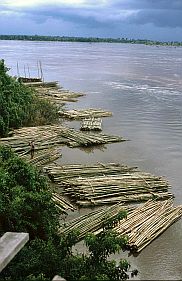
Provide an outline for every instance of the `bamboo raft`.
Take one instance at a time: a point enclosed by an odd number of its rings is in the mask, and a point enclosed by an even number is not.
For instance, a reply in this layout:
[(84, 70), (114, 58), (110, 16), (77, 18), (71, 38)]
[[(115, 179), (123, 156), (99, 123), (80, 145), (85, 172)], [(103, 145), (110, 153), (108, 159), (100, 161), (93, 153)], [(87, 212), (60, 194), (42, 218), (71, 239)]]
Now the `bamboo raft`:
[(52, 81), (48, 82), (40, 81), (35, 81), (33, 82), (23, 82), (26, 86), (33, 87), (47, 87), (45, 88), (49, 87), (56, 88), (58, 87), (58, 81)]
[(63, 190), (63, 194), (68, 196), (80, 207), (98, 206), (99, 205), (112, 204), (120, 202), (125, 203), (146, 201), (150, 199), (162, 200), (174, 197), (168, 190), (170, 187), (167, 181), (161, 177), (158, 177), (148, 173), (138, 171), (135, 167), (128, 167), (123, 165), (108, 163), (110, 164), (97, 164), (92, 166), (78, 165), (56, 166), (58, 167), (49, 166), (45, 168), (46, 172), (52, 181), (59, 185)]
[(182, 216), (182, 205), (174, 208), (172, 200), (166, 200), (162, 202), (157, 202), (150, 200), (141, 206), (135, 209), (133, 212), (129, 213), (126, 219), (122, 219), (114, 229), (118, 234), (120, 236), (127, 235), (129, 240), (128, 241), (127, 249), (128, 249), (132, 252), (140, 252), (149, 244), (162, 233), (171, 225), (176, 221)]
[(94, 117), (90, 118), (84, 118), (82, 121), (81, 127), (80, 130), (85, 131), (102, 131), (102, 120), (101, 118), (97, 118)]
[(129, 173), (133, 171), (137, 171), (137, 167), (129, 167), (126, 165), (115, 163), (99, 163), (95, 164), (88, 165), (78, 164), (72, 164), (59, 166), (59, 165), (54, 166), (52, 165), (46, 166), (45, 169), (46, 173), (47, 173), (53, 182), (58, 183), (62, 181), (80, 177), (85, 177), (85, 178), (89, 177), (93, 177), (101, 175), (101, 176), (106, 175), (113, 175)]
[(65, 89), (60, 88), (56, 89), (39, 87), (37, 88), (35, 88), (37, 94), (39, 98), (46, 99), (50, 101), (51, 102), (58, 104), (64, 104), (67, 102), (77, 102), (79, 97), (86, 95), (82, 93), (78, 93), (70, 91)]
[(27, 134), (27, 136), (25, 137), (19, 135), (15, 135), (11, 137), (5, 138), (1, 138), (0, 141), (0, 145), (3, 145), (11, 147), (14, 151), (22, 156), (23, 156), (29, 153), (30, 152), (30, 148), (29, 144), (32, 139), (36, 140), (35, 141), (35, 152), (39, 151), (40, 150), (49, 149), (57, 145), (58, 146), (61, 142), (62, 144), (62, 140), (58, 140), (54, 138), (56, 137), (49, 134), (46, 137), (46, 134), (43, 135), (39, 134)]
[(93, 117), (97, 118), (102, 117), (108, 117), (112, 116), (112, 112), (103, 110), (101, 109), (96, 109), (90, 108), (88, 109), (84, 109), (76, 110), (76, 109), (65, 111), (67, 110), (63, 110), (59, 111), (59, 115), (62, 117), (75, 120), (79, 120), (85, 118), (89, 118)]
[(42, 79), (37, 77), (18, 77), (18, 82), (26, 83), (37, 82), (42, 82)]
[(123, 207), (123, 205), (121, 204), (116, 204), (107, 208), (105, 207), (95, 211), (90, 212), (89, 214), (83, 215), (65, 223), (60, 226), (59, 233), (69, 234), (70, 233), (74, 230), (79, 230), (78, 237), (79, 240), (83, 239), (86, 234), (90, 232), (96, 232), (103, 227), (103, 225), (107, 222), (112, 219), (115, 219), (118, 214), (119, 213), (123, 211), (130, 210), (131, 210), (131, 208)]
[(90, 146), (109, 143), (115, 142), (119, 142), (126, 141), (121, 137), (115, 136), (111, 136), (99, 133), (89, 133), (77, 131), (73, 129), (66, 127), (55, 125), (45, 125), (47, 126), (29, 127), (25, 127), (14, 131), (14, 135), (12, 137), (2, 138), (0, 140), (0, 144), (9, 146), (13, 148), (17, 152), (27, 152), (29, 149), (29, 142), (33, 139), (35, 140), (36, 148), (37, 150), (53, 147), (53, 146), (68, 145), (69, 147)]
[(108, 135), (100, 133), (94, 133), (80, 132), (73, 129), (68, 128), (64, 127), (63, 129), (62, 127), (61, 136), (64, 137), (67, 141), (67, 145), (73, 148), (74, 147), (84, 146), (86, 147), (96, 145), (111, 143), (118, 142), (120, 142), (127, 141), (121, 137)]
[(94, 211), (86, 215), (81, 216), (71, 221), (62, 224), (59, 230), (59, 233), (69, 234), (74, 230), (79, 230), (79, 235), (78, 233), (79, 240), (83, 239), (86, 234), (90, 232), (97, 234), (102, 231), (103, 225), (110, 220), (113, 220), (117, 216), (119, 212), (127, 210), (127, 217), (120, 220), (116, 224), (112, 229), (117, 232), (119, 237), (124, 236), (128, 236), (128, 242), (125, 248), (132, 253), (138, 253), (140, 252), (155, 239), (182, 216), (182, 206), (174, 207), (171, 199), (163, 201), (156, 201), (150, 200), (136, 208), (128, 208), (124, 207), (121, 203), (114, 205), (108, 208), (102, 208), (99, 210)]
[(35, 154), (33, 159), (30, 159), (30, 156), (28, 152), (26, 153), (21, 153), (18, 155), (29, 163), (34, 165), (38, 167), (42, 167), (48, 164), (53, 162), (59, 158), (61, 157), (61, 153), (55, 149), (51, 148), (53, 149), (46, 149), (35, 151)]
[(70, 210), (71, 211), (75, 211), (76, 209), (71, 203), (67, 201), (64, 197), (57, 193), (52, 193), (52, 199), (55, 203), (58, 208), (64, 213), (68, 213), (66, 211)]

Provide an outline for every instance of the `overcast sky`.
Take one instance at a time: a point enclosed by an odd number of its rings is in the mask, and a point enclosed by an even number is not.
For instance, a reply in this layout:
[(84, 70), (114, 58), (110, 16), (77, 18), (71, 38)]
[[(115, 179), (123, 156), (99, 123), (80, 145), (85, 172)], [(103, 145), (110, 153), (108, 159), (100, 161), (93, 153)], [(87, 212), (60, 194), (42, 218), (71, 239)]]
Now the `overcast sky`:
[(101, 37), (111, 37), (115, 38), (120, 37), (148, 39), (166, 41), (182, 41), (182, 0), (0, 0), (0, 34), (28, 34), (70, 36)]

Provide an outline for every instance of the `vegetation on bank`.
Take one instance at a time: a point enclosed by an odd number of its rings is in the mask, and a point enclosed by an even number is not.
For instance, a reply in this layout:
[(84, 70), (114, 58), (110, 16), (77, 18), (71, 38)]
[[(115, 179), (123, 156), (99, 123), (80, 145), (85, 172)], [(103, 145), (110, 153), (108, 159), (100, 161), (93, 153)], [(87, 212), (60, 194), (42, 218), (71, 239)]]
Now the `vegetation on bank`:
[(31, 35), (0, 35), (0, 40), (15, 40), (34, 41), (50, 41), (69, 42), (81, 42), (100, 43), (124, 43), (137, 44), (154, 45), (173, 46), (182, 46), (182, 42), (174, 41), (163, 42), (155, 40), (138, 39), (118, 38), (108, 38), (88, 37), (79, 37), (59, 36), (51, 36)]
[[(1, 281), (9, 280), (10, 281), (51, 281), (54, 275), (58, 274), (63, 277), (68, 281), (77, 280), (126, 280), (129, 276), (129, 272), (130, 264), (125, 260), (120, 260), (119, 265), (114, 261), (108, 261), (108, 257), (112, 254), (118, 252), (123, 249), (127, 241), (127, 237), (118, 238), (114, 232), (108, 227), (112, 226), (110, 220), (104, 227), (103, 232), (96, 236), (93, 234), (88, 234), (85, 239), (85, 243), (88, 249), (88, 254), (73, 254), (72, 248), (78, 240), (76, 231), (71, 233), (67, 236), (57, 234), (59, 226), (60, 213), (51, 199), (51, 191), (46, 179), (41, 172), (21, 159), (8, 148), (0, 147), (0, 222), (1, 234), (7, 231), (22, 231), (30, 233), (30, 240), (26, 245), (3, 271), (0, 276)], [(122, 219), (126, 214), (119, 214), (119, 219)], [(130, 273), (133, 277), (138, 271), (134, 271)]]
[[(88, 233), (85, 239), (85, 243), (88, 249), (88, 254), (74, 254), (72, 249), (78, 241), (78, 231), (71, 232), (67, 235), (58, 235), (58, 231), (61, 217), (61, 212), (56, 206), (52, 199), (52, 190), (49, 185), (46, 178), (41, 171), (29, 164), (18, 156), (8, 147), (0, 147), (0, 236), (9, 231), (18, 232), (28, 232), (31, 239), (10, 263), (0, 274), (0, 281), (50, 281), (57, 274), (63, 277), (68, 281), (77, 280), (126, 280), (129, 276), (129, 271), (130, 265), (126, 260), (121, 260), (119, 264), (114, 261), (108, 261), (108, 257), (112, 254), (118, 252), (124, 248), (127, 242), (127, 237), (118, 238), (114, 232), (109, 227), (113, 224), (109, 221), (107, 225), (103, 225), (103, 232), (96, 236)], [(8, 69), (5, 65), (3, 59), (0, 62), (0, 136), (6, 136), (11, 129), (20, 127), (24, 125), (40, 125), (49, 123), (57, 120), (57, 108), (48, 102), (43, 100), (39, 100), (35, 92), (7, 74)], [(122, 219), (126, 214), (124, 213), (119, 215), (116, 219)], [(134, 271), (130, 275), (134, 275), (138, 272)]]
[(37, 97), (35, 92), (32, 88), (28, 87), (17, 81), (17, 79), (10, 76), (7, 73), (9, 69), (5, 65), (4, 60), (0, 60), (0, 137), (7, 136), (11, 129), (18, 128), (24, 126), (34, 126), (39, 125), (50, 124), (54, 122), (58, 119), (58, 111), (57, 107), (53, 105), (48, 101), (40, 99)]

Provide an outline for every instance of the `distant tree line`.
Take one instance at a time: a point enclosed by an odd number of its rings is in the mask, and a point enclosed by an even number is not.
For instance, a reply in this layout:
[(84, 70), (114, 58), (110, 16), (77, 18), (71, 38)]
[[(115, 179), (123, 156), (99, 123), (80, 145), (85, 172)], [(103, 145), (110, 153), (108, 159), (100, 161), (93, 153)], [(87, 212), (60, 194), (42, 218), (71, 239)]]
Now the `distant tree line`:
[(50, 41), (69, 42), (81, 42), (100, 43), (125, 43), (136, 44), (155, 45), (174, 46), (182, 46), (182, 42), (175, 41), (171, 41), (165, 42), (149, 40), (142, 39), (138, 39), (118, 38), (109, 38), (89, 37), (79, 37), (59, 36), (51, 36), (31, 35), (0, 35), (0, 40), (15, 40), (34, 41)]

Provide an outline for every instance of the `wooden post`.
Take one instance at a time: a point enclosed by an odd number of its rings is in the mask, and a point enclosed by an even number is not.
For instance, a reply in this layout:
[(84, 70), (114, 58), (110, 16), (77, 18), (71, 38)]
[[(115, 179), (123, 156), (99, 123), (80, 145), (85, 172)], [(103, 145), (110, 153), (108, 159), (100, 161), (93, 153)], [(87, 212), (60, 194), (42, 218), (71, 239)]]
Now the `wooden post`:
[(41, 79), (44, 83), (44, 78), (43, 74), (42, 65), (41, 61), (39, 61), (40, 71), (41, 75)]
[(28, 73), (30, 79), (30, 71), (28, 63), (27, 65)]
[(41, 78), (39, 67), (39, 62), (37, 60), (37, 66), (38, 74), (38, 78)]
[(17, 73), (18, 77), (20, 77), (19, 66), (18, 61), (17, 63)]
[(24, 64), (24, 73), (26, 79), (26, 69)]

